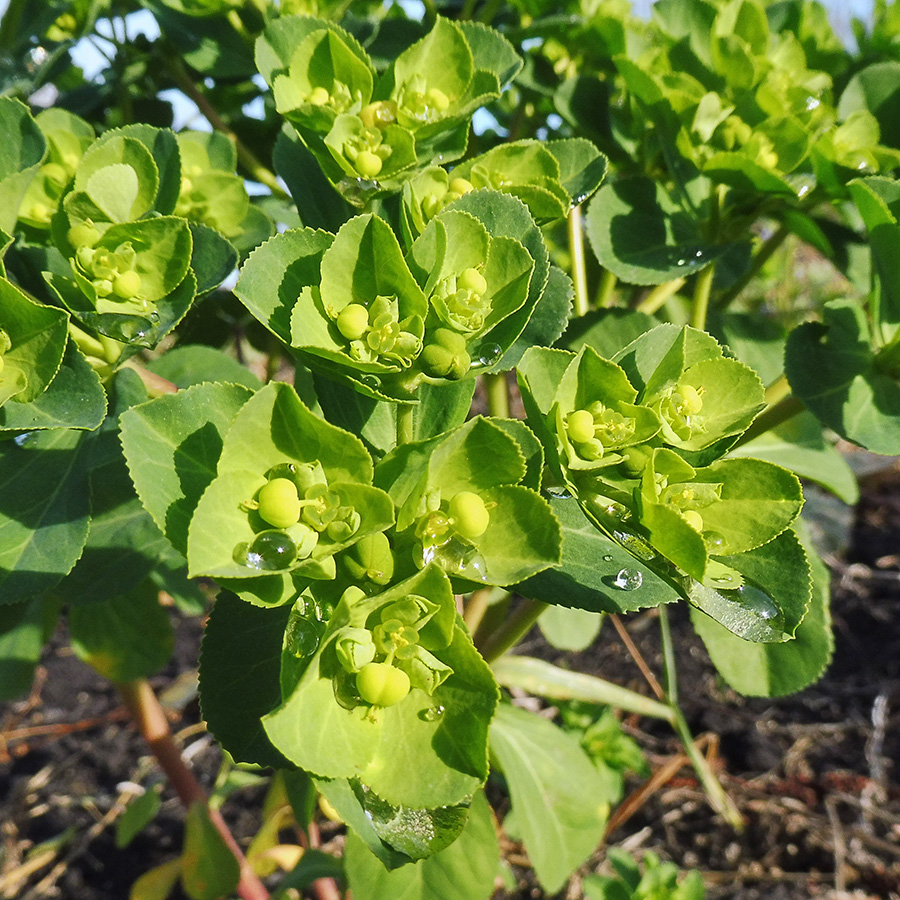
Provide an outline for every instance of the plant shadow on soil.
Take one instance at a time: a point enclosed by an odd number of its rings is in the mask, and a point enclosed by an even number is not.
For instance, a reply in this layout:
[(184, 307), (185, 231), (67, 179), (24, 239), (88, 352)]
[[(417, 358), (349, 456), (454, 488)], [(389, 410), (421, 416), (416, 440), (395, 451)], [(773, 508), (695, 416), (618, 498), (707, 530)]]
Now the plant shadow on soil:
[[(709, 900), (871, 900), (900, 900), (900, 550), (900, 473), (892, 471), (867, 481), (846, 552), (828, 560), (832, 570), (836, 656), (821, 682), (796, 695), (774, 700), (746, 699), (731, 691), (716, 674), (682, 607), (672, 614), (683, 708), (694, 735), (713, 734), (718, 740), (715, 767), (747, 823), (742, 833), (731, 829), (711, 810), (689, 766), (681, 769), (607, 838), (639, 856), (650, 849), (682, 867), (702, 870)], [(180, 849), (184, 814), (170, 789), (164, 790), (160, 815), (123, 850), (115, 845), (114, 809), (121, 783), (140, 779), (153, 771), (144, 743), (126, 721), (115, 690), (72, 656), (60, 631), (49, 648), (30, 699), (0, 708), (0, 900), (119, 900), (126, 897), (135, 879), (149, 868), (174, 858)], [(164, 696), (187, 684), (172, 715), (174, 732), (183, 732), (193, 768), (208, 789), (214, 782), (221, 756), (199, 725), (199, 710), (190, 688), (197, 663), (201, 623), (177, 617), (175, 657), (153, 683)], [(604, 627), (593, 647), (581, 654), (555, 652), (534, 631), (520, 649), (646, 692), (639, 670), (611, 627)], [(640, 741), (655, 770), (679, 752), (679, 744), (665, 724), (626, 716), (623, 726)], [(239, 790), (222, 808), (227, 821), (245, 847), (259, 826), (260, 788)], [(628, 631), (651, 666), (659, 673), (661, 657), (653, 611), (627, 619)], [(544, 898), (528, 868), (512, 865), (520, 887), (513, 893), (498, 891), (494, 898)], [(29, 850), (63, 835), (68, 839), (28, 872)], [(603, 867), (602, 847), (581, 872)], [(561, 897), (581, 897), (577, 878)], [(521, 847), (506, 845), (514, 864), (522, 855)], [(625, 790), (636, 791), (641, 782), (631, 781)]]

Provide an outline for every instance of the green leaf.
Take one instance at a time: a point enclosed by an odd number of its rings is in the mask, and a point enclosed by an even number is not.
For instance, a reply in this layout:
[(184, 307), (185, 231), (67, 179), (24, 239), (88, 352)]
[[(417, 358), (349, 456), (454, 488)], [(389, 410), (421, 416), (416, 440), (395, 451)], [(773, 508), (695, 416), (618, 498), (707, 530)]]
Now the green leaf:
[[(785, 642), (794, 637), (807, 609), (811, 592), (810, 567), (807, 555), (795, 534), (788, 529), (763, 546), (742, 554), (721, 557), (720, 562), (743, 575), (744, 585), (736, 590), (712, 589), (693, 581), (687, 588), (688, 599), (692, 604), (744, 640), (768, 643)], [(732, 576), (721, 576), (731, 581)]]
[(74, 431), (62, 429), (27, 434), (0, 445), (0, 598), (0, 603), (14, 603), (43, 593), (53, 588), (71, 569), (81, 554), (88, 534), (90, 507), (90, 494), (81, 433)]
[(26, 431), (54, 428), (67, 428), (92, 430), (99, 426), (106, 414), (106, 396), (98, 375), (72, 341), (68, 341), (60, 368), (46, 390), (30, 403), (11, 402), (0, 408), (0, 431)]
[(198, 801), (190, 806), (186, 820), (181, 879), (184, 892), (193, 900), (217, 900), (235, 890), (240, 879), (240, 867), (238, 861), (211, 820), (204, 804)]
[(227, 278), (236, 267), (238, 260), (237, 250), (220, 233), (205, 225), (192, 222), (190, 228), (192, 239), (192, 250), (190, 260), (190, 265), (198, 281), (196, 290), (197, 294), (203, 294), (215, 289)]
[(588, 207), (585, 225), (590, 244), (600, 263), (624, 281), (633, 284), (652, 285), (687, 276), (707, 266), (723, 251), (723, 247), (710, 244), (702, 236), (699, 223), (673, 200), (662, 186), (645, 177), (631, 177), (602, 186)]
[(117, 848), (121, 849), (129, 845), (132, 841), (156, 816), (161, 806), (161, 786), (155, 786), (146, 790), (130, 802), (121, 817), (117, 822), (115, 839)]
[(547, 891), (554, 893), (562, 888), (570, 874), (593, 852), (603, 836), (610, 804), (600, 774), (576, 739), (544, 718), (509, 705), (501, 705), (491, 727), (491, 751), (508, 783), (517, 829), (521, 834), (538, 879)]
[(691, 608), (691, 619), (695, 629), (704, 641), (713, 663), (732, 688), (745, 695), (772, 697), (798, 692), (818, 680), (831, 660), (834, 644), (829, 606), (830, 592), (830, 574), (821, 559), (807, 548), (810, 558), (813, 585), (810, 605), (792, 640), (782, 643), (753, 643), (743, 640), (707, 616)]
[(91, 146), (82, 158), (75, 175), (74, 191), (85, 193), (107, 218), (108, 222), (119, 223), (134, 222), (153, 208), (159, 187), (159, 171), (151, 153), (144, 144), (135, 138), (111, 132)]
[(124, 412), (121, 421), (121, 438), (130, 473), (141, 501), (159, 528), (179, 551), (186, 553), (189, 523), (200, 497), (214, 478), (226, 431), (234, 417), (251, 394), (239, 386), (206, 383), (157, 399)]
[[(621, 543), (606, 536), (585, 517), (575, 499), (552, 499), (551, 505), (562, 526), (562, 560), (560, 565), (532, 577), (516, 586), (516, 591), (528, 597), (552, 604), (598, 612), (624, 613), (683, 599), (678, 591), (626, 548), (630, 544), (647, 546), (642, 540), (636, 541), (623, 532)], [(640, 584), (637, 588), (619, 587), (617, 583), (631, 585), (636, 579), (619, 579), (619, 572), (640, 574)]]
[(111, 462), (93, 469), (91, 473), (91, 527), (82, 555), (73, 569), (60, 584), (58, 590), (71, 607), (102, 601), (110, 601), (133, 590), (150, 572), (169, 548), (169, 544), (136, 497), (124, 460), (121, 456)]
[(247, 368), (231, 356), (218, 349), (201, 344), (178, 345), (147, 365), (150, 370), (161, 377), (172, 382), (181, 389), (204, 382), (226, 382), (233, 385), (240, 385), (254, 392), (262, 387), (262, 381)]
[(4, 96), (0, 101), (0, 131), (5, 137), (0, 154), (0, 230), (13, 235), (20, 206), (29, 184), (40, 167), (47, 151), (47, 144), (44, 136), (32, 117), (27, 106), (20, 101)]
[(589, 345), (603, 358), (614, 359), (622, 349), (658, 324), (653, 317), (635, 310), (611, 308), (591, 311), (586, 315), (573, 319), (559, 341), (559, 347), (576, 352), (584, 345)]
[(168, 611), (159, 604), (157, 591), (147, 582), (135, 588), (107, 600), (77, 604), (68, 610), (68, 623), (73, 650), (77, 656), (104, 677), (116, 682), (125, 683), (153, 675), (167, 663), (174, 647), (174, 637)]
[(271, 608), (259, 608), (244, 602), (228, 591), (220, 593), (210, 613), (202, 641), (199, 672), (201, 710), (210, 731), (236, 761), (280, 768), (285, 767), (285, 760), (266, 737), (260, 718), (281, 703), (280, 678), (285, 629), (291, 610), (290, 605)]
[(876, 453), (891, 455), (900, 452), (900, 388), (895, 379), (879, 371), (871, 347), (871, 337), (863, 310), (852, 301), (833, 301), (825, 306), (823, 323), (806, 322), (789, 334), (786, 353), (786, 373), (793, 391), (819, 420), (842, 436)]
[(43, 598), (37, 598), (28, 601), (0, 606), (0, 702), (12, 702), (28, 691), (34, 680), (36, 667), (41, 657), (46, 638), (52, 631), (58, 616), (58, 604)]
[(730, 451), (730, 457), (751, 457), (765, 460), (787, 469), (801, 477), (817, 482), (849, 505), (855, 504), (859, 498), (859, 489), (856, 476), (849, 464), (837, 449), (823, 435), (822, 427), (811, 413), (804, 411), (756, 438)]
[(12, 398), (20, 403), (33, 401), (45, 391), (59, 370), (67, 342), (68, 318), (61, 310), (36, 303), (5, 278), (0, 278), (0, 332), (5, 333), (5, 338), (0, 338), (5, 347), (0, 357), (0, 406)]
[(308, 229), (295, 229), (275, 236), (251, 253), (242, 269), (235, 293), (251, 313), (285, 343), (291, 343), (291, 312), (304, 288), (319, 284), (320, 278), (320, 266), (323, 253), (333, 242), (334, 236), (325, 232)]
[[(112, 134), (135, 139), (141, 142), (152, 155), (159, 174), (159, 187), (154, 203), (154, 211), (161, 215), (173, 214), (180, 190), (183, 168), (179, 146), (184, 133), (178, 135), (165, 128), (159, 128), (143, 123), (134, 123), (104, 134), (103, 139)], [(223, 135), (217, 135), (227, 145), (234, 147)]]
[(841, 94), (837, 107), (838, 119), (843, 122), (853, 113), (863, 110), (871, 113), (877, 118), (882, 143), (895, 148), (900, 148), (900, 128), (897, 121), (900, 116), (900, 64), (895, 59), (873, 63), (855, 74), (849, 81)]
[(394, 900), (401, 897), (405, 900), (487, 900), (493, 893), (499, 855), (499, 850), (490, 807), (481, 791), (473, 797), (468, 821), (459, 838), (448, 847), (420, 862), (389, 871), (353, 831), (348, 836), (345, 863), (348, 880), (356, 900)]
[(555, 648), (568, 651), (581, 651), (587, 649), (594, 641), (600, 630), (602, 619), (597, 613), (579, 609), (559, 606), (550, 606), (541, 616), (538, 622), (541, 632), (546, 640)]

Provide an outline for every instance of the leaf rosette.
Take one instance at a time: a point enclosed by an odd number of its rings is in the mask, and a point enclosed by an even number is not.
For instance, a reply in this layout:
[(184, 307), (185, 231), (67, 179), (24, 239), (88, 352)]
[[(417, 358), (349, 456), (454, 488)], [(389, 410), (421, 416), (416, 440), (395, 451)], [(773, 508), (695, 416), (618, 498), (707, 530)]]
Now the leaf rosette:
[(497, 96), (521, 65), (511, 46), (495, 32), (476, 25), (461, 25), (439, 17), (431, 31), (401, 53), (380, 78), (368, 54), (352, 36), (337, 26), (314, 18), (282, 17), (270, 25), (257, 44), (257, 65), (273, 89), (277, 110), (291, 121), (333, 184), (350, 199), (399, 186), (412, 171), (435, 160), (457, 159), (465, 151), (469, 116), (477, 108)]
[[(262, 719), (268, 739), (292, 763), (322, 778), (356, 778), (388, 803), (430, 808), (464, 802), (487, 777), (487, 730), (499, 696), (491, 672), (477, 652), (456, 614), (453, 592), (446, 575), (437, 566), (430, 566), (372, 598), (350, 588), (338, 603), (317, 648), (296, 684), (283, 685), (284, 703)], [(402, 690), (377, 696), (369, 672), (380, 678), (388, 670), (401, 673)]]
[(451, 577), (467, 582), (506, 585), (516, 583), (559, 562), (560, 526), (548, 504), (533, 488), (537, 486), (529, 473), (523, 448), (534, 440), (525, 426), (476, 417), (458, 428), (429, 440), (403, 445), (378, 464), (374, 482), (389, 492), (398, 510), (394, 548), (399, 565), (423, 567), (434, 562)]
[(190, 574), (227, 579), (244, 579), (283, 573), (312, 578), (335, 578), (334, 555), (366, 536), (386, 530), (394, 521), (394, 509), (388, 494), (372, 486), (372, 461), (359, 439), (315, 416), (286, 384), (272, 383), (243, 405), (225, 435), (216, 475), (198, 502), (188, 530), (187, 555)]

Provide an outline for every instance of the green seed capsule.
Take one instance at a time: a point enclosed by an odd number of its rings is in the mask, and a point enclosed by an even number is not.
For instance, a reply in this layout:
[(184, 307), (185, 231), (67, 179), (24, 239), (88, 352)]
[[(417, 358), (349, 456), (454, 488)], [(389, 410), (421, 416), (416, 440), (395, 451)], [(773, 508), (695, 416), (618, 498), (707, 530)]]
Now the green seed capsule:
[(67, 234), (68, 242), (77, 249), (84, 246), (92, 247), (96, 244), (100, 237), (99, 231), (94, 227), (86, 222), (72, 227)]
[(576, 443), (585, 443), (591, 440), (595, 437), (595, 429), (594, 420), (592, 414), (586, 410), (581, 409), (574, 411), (567, 416), (566, 421), (567, 430), (570, 440)]
[(369, 328), (368, 310), (360, 304), (348, 304), (338, 315), (336, 322), (337, 328), (344, 337), (349, 340), (359, 340)]
[(258, 496), (258, 512), (265, 521), (277, 528), (287, 528), (296, 524), (299, 520), (301, 512), (301, 506), (296, 485), (288, 478), (274, 478), (265, 484), (260, 490)]
[(323, 87), (320, 86), (313, 89), (307, 97), (307, 102), (315, 106), (324, 106), (330, 103), (331, 99), (329, 92)]
[(428, 104), (436, 110), (440, 112), (446, 111), (449, 107), (450, 101), (446, 94), (440, 88), (431, 88), (426, 93), (425, 97)]
[(484, 277), (476, 268), (471, 267), (464, 270), (457, 278), (457, 287), (474, 293), (482, 296), (487, 291), (487, 283)]
[(376, 154), (369, 150), (361, 150), (357, 155), (354, 164), (357, 171), (363, 178), (374, 178), (381, 172), (383, 165), (381, 158)]
[(448, 187), (449, 191), (460, 196), (464, 195), (474, 190), (474, 185), (467, 179), (461, 177), (457, 177), (450, 180)]
[(356, 675), (356, 684), (361, 698), (374, 706), (386, 707), (394, 705), (401, 701), (408, 695), (410, 688), (410, 681), (405, 672), (386, 663), (371, 662), (364, 666)]
[(112, 291), (119, 297), (126, 300), (134, 298), (140, 290), (141, 286), (141, 277), (136, 271), (126, 271), (116, 276), (113, 283)]
[(460, 491), (452, 498), (449, 505), (449, 513), (454, 522), (454, 529), (464, 538), (473, 539), (481, 536), (486, 530), (489, 524), (490, 516), (484, 502), (478, 494), (468, 491)]

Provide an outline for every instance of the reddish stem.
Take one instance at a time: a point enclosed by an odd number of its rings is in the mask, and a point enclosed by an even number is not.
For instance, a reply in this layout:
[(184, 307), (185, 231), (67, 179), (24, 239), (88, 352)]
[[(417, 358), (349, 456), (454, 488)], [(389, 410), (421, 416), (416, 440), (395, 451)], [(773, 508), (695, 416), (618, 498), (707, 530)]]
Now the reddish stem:
[(206, 792), (191, 770), (183, 761), (180, 750), (173, 738), (165, 713), (149, 683), (144, 679), (116, 685), (139, 730), (149, 745), (161, 768), (176, 791), (186, 809), (196, 802), (201, 802), (206, 808), (210, 819), (239, 863), (241, 875), (236, 891), (243, 900), (269, 900), (269, 892), (249, 865), (240, 848), (218, 810), (209, 808)]

